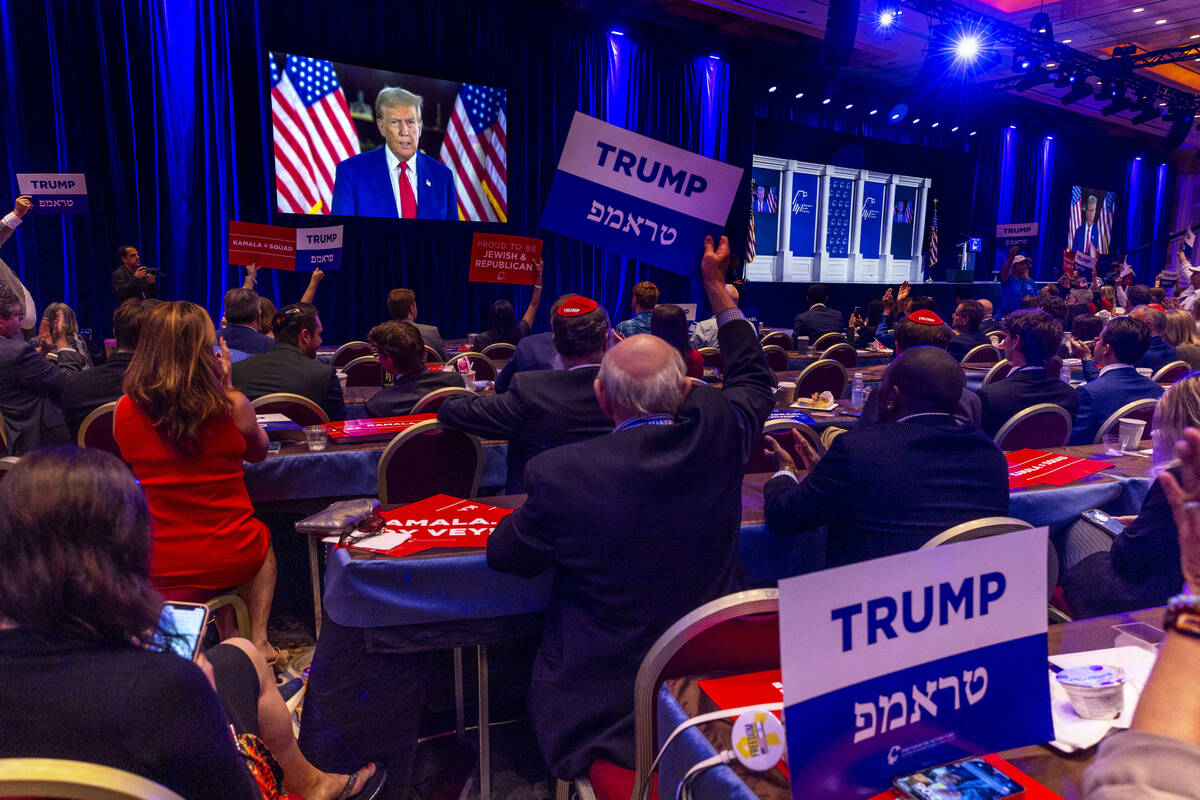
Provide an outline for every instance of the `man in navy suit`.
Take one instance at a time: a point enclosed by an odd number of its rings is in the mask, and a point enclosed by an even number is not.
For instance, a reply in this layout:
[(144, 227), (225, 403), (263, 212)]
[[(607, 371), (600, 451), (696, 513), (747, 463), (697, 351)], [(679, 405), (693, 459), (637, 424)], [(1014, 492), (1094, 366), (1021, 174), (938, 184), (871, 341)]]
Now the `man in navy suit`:
[(1093, 194), (1086, 199), (1083, 223), (1077, 227), (1073, 235), (1072, 248), (1073, 252), (1086, 252), (1094, 255), (1100, 253), (1100, 243), (1098, 227), (1095, 222), (1097, 207), (1097, 198)]
[(259, 319), (262, 299), (251, 289), (239, 287), (229, 289), (224, 296), (225, 321), (226, 325), (217, 332), (218, 341), (223, 337), (229, 349), (240, 351), (249, 355), (257, 355), (265, 353), (274, 346), (275, 341), (258, 330), (257, 326)]
[(1139, 305), (1130, 312), (1130, 316), (1141, 320), (1149, 326), (1150, 334), (1150, 340), (1149, 347), (1134, 365), (1139, 368), (1147, 368), (1155, 372), (1167, 364), (1179, 360), (1176, 350), (1165, 338), (1166, 316), (1164, 312), (1148, 305)]
[(375, 104), (376, 123), (386, 143), (384, 147), (356, 155), (339, 163), (336, 169), (332, 214), (341, 215), (458, 220), (456, 187), (451, 171), (438, 161), (418, 151), (422, 127), (422, 97), (402, 89), (389, 86), (380, 91)]
[(1100, 425), (1118, 409), (1127, 404), (1142, 399), (1156, 399), (1163, 394), (1163, 388), (1152, 380), (1137, 373), (1134, 366), (1150, 346), (1151, 335), (1149, 326), (1142, 320), (1130, 316), (1112, 317), (1096, 341), (1094, 359), (1087, 346), (1075, 340), (1071, 341), (1072, 354), (1082, 359), (1083, 371), (1089, 383), (1076, 389), (1079, 403), (1069, 444), (1091, 444), (1097, 435)]
[(808, 311), (799, 314), (795, 317), (793, 331), (793, 341), (805, 335), (812, 344), (822, 335), (833, 332), (846, 333), (842, 312), (827, 307), (828, 292), (824, 284), (816, 283), (809, 287), (807, 297), (810, 307)]

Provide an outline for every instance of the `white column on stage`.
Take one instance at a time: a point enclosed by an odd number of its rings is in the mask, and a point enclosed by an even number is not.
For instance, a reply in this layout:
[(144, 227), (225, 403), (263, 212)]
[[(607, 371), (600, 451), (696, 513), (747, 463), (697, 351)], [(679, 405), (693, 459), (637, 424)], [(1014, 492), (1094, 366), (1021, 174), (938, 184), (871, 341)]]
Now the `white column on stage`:
[(883, 225), (881, 237), (879, 265), (879, 277), (886, 282), (890, 282), (890, 270), (892, 262), (891, 244), (895, 203), (895, 188), (897, 184), (897, 178), (894, 174), (887, 178), (883, 212)]
[(914, 234), (913, 252), (909, 279), (911, 283), (917, 283), (923, 280), (922, 272), (925, 231), (925, 213), (928, 196), (929, 180), (923, 179), (919, 189), (915, 216), (916, 224)]
[(860, 170), (855, 182), (854, 197), (852, 203), (852, 218), (848, 254), (847, 281), (852, 282), (859, 280), (857, 268), (862, 258), (861, 249), (862, 212), (865, 194), (866, 178), (866, 170)]
[(793, 181), (792, 167), (795, 162), (789, 162), (787, 168), (783, 170), (782, 175), (781, 192), (779, 200), (778, 239), (777, 251), (773, 265), (773, 281), (782, 281), (790, 255), (791, 200)]
[(821, 281), (828, 260), (827, 245), (828, 206), (832, 167), (826, 164), (820, 173), (818, 190), (819, 196), (817, 227), (817, 245), (813, 260), (812, 281)]

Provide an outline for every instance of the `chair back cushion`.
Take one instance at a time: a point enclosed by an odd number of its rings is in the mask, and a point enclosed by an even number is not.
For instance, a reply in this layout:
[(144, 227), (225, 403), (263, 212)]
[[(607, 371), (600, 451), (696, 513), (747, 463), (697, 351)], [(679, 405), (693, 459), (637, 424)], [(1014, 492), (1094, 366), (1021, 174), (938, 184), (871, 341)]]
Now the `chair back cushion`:
[(443, 428), (431, 428), (407, 437), (394, 451), (389, 445), (386, 461), (381, 457), (379, 472), (380, 501), (390, 504), (415, 502), (439, 493), (465, 498), (473, 496), (477, 489), (476, 483), (481, 465), (479, 441), (463, 431)]
[(374, 354), (370, 345), (365, 342), (357, 341), (347, 343), (338, 348), (332, 358), (331, 362), (335, 368), (340, 368), (344, 366), (357, 358), (365, 356), (370, 356)]
[(361, 387), (382, 386), (384, 371), (377, 358), (370, 356), (363, 356), (345, 365), (343, 369), (347, 377), (346, 387)]
[(85, 420), (79, 431), (78, 442), (80, 446), (104, 450), (115, 455), (120, 459), (121, 453), (116, 441), (114, 431), (114, 416), (116, 403), (112, 402), (100, 407)]
[(846, 374), (844, 366), (836, 360), (826, 360), (822, 359), (810, 365), (798, 376), (795, 396), (797, 400), (825, 391), (830, 391), (835, 399), (840, 398), (846, 383)]
[(822, 359), (836, 360), (845, 367), (852, 368), (857, 366), (857, 351), (850, 345), (843, 342), (834, 345), (825, 350), (822, 354)]
[(1002, 426), (996, 437), (996, 441), (1001, 450), (1012, 451), (1028, 448), (1051, 448), (1064, 446), (1070, 434), (1072, 425), (1070, 415), (1056, 405), (1050, 408), (1033, 411), (1026, 409), (1016, 415)]

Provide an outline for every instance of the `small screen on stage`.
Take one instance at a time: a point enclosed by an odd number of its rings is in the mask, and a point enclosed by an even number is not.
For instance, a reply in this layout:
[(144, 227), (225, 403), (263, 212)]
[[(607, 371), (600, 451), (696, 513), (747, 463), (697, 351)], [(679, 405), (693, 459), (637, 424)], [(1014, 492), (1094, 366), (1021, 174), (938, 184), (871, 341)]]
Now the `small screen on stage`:
[(1068, 237), (1066, 249), (1073, 252), (1085, 252), (1090, 255), (1102, 255), (1109, 254), (1116, 197), (1116, 193), (1083, 186), (1072, 186), (1072, 194), (1069, 215)]
[(282, 213), (497, 222), (507, 222), (506, 91), (502, 88), (398, 73), (275, 51), (270, 53), (270, 90), (276, 207)]

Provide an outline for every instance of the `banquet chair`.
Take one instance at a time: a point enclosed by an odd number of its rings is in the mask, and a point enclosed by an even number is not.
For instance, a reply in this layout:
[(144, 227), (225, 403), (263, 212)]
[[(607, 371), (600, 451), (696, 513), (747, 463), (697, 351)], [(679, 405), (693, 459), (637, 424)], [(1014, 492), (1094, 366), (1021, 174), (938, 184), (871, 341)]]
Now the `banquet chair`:
[[(1006, 517), (986, 517), (961, 523), (946, 530), (927, 541), (918, 549), (926, 549), (1020, 531), (1028, 530), (1037, 527), (1018, 518)], [(1047, 583), (1048, 581), (1047, 598), (1052, 595), (1058, 582), (1059, 565), (1057, 552), (1052, 543), (1048, 542)]]
[(785, 371), (789, 369), (789, 358), (785, 348), (774, 344), (762, 345), (763, 352), (767, 364), (770, 369), (777, 372), (781, 371)]
[(697, 348), (703, 359), (704, 367), (713, 368), (721, 371), (722, 365), (722, 361), (720, 352), (717, 348), (711, 347)]
[(849, 369), (857, 367), (857, 351), (848, 343), (843, 342), (835, 344), (824, 351), (821, 356), (822, 359), (835, 360), (842, 364), (845, 368)]
[(756, 473), (775, 472), (778, 468), (775, 456), (766, 452), (769, 446), (766, 441), (767, 436), (775, 439), (802, 469), (803, 462), (797, 450), (797, 446), (790, 432), (795, 429), (807, 440), (819, 456), (823, 456), (826, 449), (818, 432), (809, 425), (794, 419), (781, 418), (768, 421), (764, 426), (763, 435), (751, 455), (744, 469), (745, 474)]
[(365, 356), (370, 356), (374, 355), (374, 350), (367, 342), (359, 341), (352, 341), (344, 344), (335, 351), (331, 359), (331, 364), (336, 368), (343, 368), (356, 359)]
[(996, 330), (988, 333), (987, 336), (993, 345), (1002, 350), (1003, 350), (1003, 344), (1007, 334), (1002, 330)]
[(810, 364), (802, 370), (796, 380), (795, 398), (798, 400), (823, 391), (830, 391), (835, 399), (840, 398), (845, 388), (847, 379), (845, 367), (839, 361), (828, 359), (821, 359)]
[(1003, 358), (1003, 354), (1001, 350), (994, 346), (989, 344), (982, 344), (973, 348), (965, 354), (960, 363), (965, 365), (969, 364), (982, 365), (999, 363)]
[(838, 437), (848, 432), (846, 428), (831, 426), (824, 429), (821, 433), (821, 442), (827, 452), (834, 440)]
[(442, 355), (434, 348), (430, 345), (424, 345), (427, 363), (442, 363), (443, 361)]
[(838, 332), (829, 332), (818, 337), (812, 345), (811, 348), (814, 352), (823, 353), (825, 349), (837, 344), (846, 342), (845, 336)]
[(305, 426), (330, 422), (327, 412), (311, 400), (300, 395), (289, 393), (271, 393), (255, 399), (251, 404), (257, 414), (281, 414), (298, 425)]
[(505, 342), (496, 342), (482, 349), (481, 353), (491, 359), (506, 360), (512, 357), (515, 352), (515, 345)]
[(383, 383), (383, 369), (377, 357), (373, 355), (366, 355), (353, 359), (342, 368), (347, 377), (345, 387), (381, 387)]
[(1004, 379), (1013, 369), (1014, 365), (1006, 359), (1001, 359), (986, 373), (982, 381), (982, 386), (986, 386), (994, 382)]
[(436, 413), (444, 401), (450, 397), (458, 396), (475, 397), (476, 393), (464, 387), (455, 387), (451, 386), (437, 389), (428, 393), (419, 399), (413, 406), (410, 412), (412, 414), (419, 414)]
[(993, 438), (1002, 451), (1013, 451), (1028, 448), (1064, 447), (1069, 439), (1073, 424), (1071, 414), (1060, 406), (1049, 403), (1040, 403), (1022, 410), (1014, 415), (1002, 425)]
[(11, 456), (0, 458), (0, 481), (2, 481), (8, 471), (14, 467), (20, 461), (19, 457)]
[(1103, 443), (1103, 436), (1119, 430), (1119, 419), (1124, 418), (1136, 419), (1146, 422), (1148, 427), (1152, 422), (1153, 414), (1158, 402), (1157, 398), (1148, 398), (1131, 402), (1117, 409), (1099, 427), (1093, 443), (1098, 444)]
[(437, 420), (427, 420), (411, 426), (394, 437), (382, 453), (377, 470), (379, 498), (383, 505), (415, 502), (439, 493), (465, 498), (476, 497), (483, 464), (482, 446), (478, 437), (457, 429), (440, 427)]
[(73, 760), (41, 758), (0, 758), (0, 797), (51, 797), (63, 800), (184, 800), (181, 796), (161, 785), (144, 777), (108, 766)]
[(785, 351), (791, 348), (792, 344), (792, 339), (790, 334), (780, 331), (773, 331), (763, 335), (761, 339), (761, 343), (764, 348), (769, 345), (776, 345), (782, 347)]
[[(780, 664), (778, 608), (778, 589), (768, 588), (735, 593), (710, 601), (684, 616), (663, 633), (643, 658), (635, 680), (634, 714), (635, 730), (635, 771), (630, 771), (602, 758), (592, 763), (586, 776), (577, 777), (575, 785), (581, 799), (620, 800), (640, 797), (642, 784), (651, 780), (650, 767), (655, 755), (656, 705), (659, 690), (664, 682), (673, 678), (720, 671), (742, 673), (778, 668)], [(566, 783), (559, 780), (555, 798), (566, 798)]]
[(1192, 370), (1190, 366), (1187, 362), (1180, 360), (1168, 363), (1155, 372), (1152, 378), (1156, 383), (1163, 384), (1172, 384), (1189, 374)]
[(77, 446), (104, 450), (121, 458), (120, 449), (115, 439), (114, 428), (114, 419), (117, 402), (113, 401), (98, 407), (88, 414), (80, 425), (77, 437)]
[(468, 351), (451, 356), (447, 361), (456, 365), (461, 359), (466, 358), (475, 372), (477, 380), (495, 380), (498, 374), (497, 369), (488, 356), (478, 352)]

